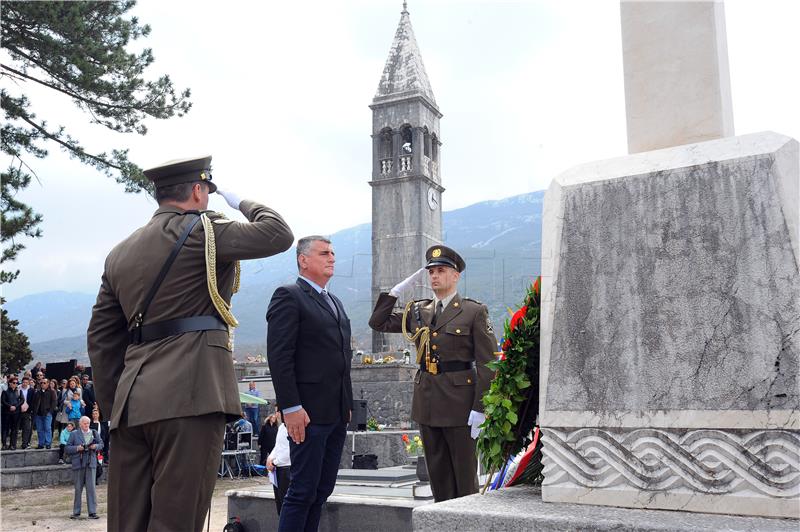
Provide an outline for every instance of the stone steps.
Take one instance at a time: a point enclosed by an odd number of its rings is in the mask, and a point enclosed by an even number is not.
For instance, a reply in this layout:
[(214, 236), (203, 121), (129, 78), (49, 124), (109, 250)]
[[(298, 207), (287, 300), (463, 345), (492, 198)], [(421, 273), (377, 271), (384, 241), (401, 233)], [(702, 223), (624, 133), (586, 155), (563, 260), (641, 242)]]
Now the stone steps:
[(58, 463), (59, 450), (57, 445), (54, 449), (30, 449), (0, 452), (0, 489), (4, 490), (8, 489), (31, 488), (52, 485), (72, 483), (72, 475), (69, 463), (63, 465)]
[(4, 468), (0, 472), (0, 489), (5, 490), (9, 489), (32, 488), (51, 485), (66, 484), (72, 483), (72, 473), (70, 464), (61, 465), (57, 464)]
[(4, 451), (0, 452), (0, 467), (4, 470), (8, 468), (18, 468), (34, 466), (57, 465), (58, 461), (59, 449), (57, 444), (54, 449), (31, 449), (8, 451)]

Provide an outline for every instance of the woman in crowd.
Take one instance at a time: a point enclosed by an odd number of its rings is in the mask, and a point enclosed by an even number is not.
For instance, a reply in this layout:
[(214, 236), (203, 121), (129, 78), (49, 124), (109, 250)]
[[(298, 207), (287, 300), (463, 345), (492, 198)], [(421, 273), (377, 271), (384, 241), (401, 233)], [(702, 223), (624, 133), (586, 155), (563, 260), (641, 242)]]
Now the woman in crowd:
[(51, 433), (55, 438), (56, 431), (60, 429), (60, 424), (56, 419), (60, 406), (60, 395), (58, 387), (58, 381), (55, 379), (51, 379), (49, 382), (49, 386), (51, 391), (55, 396), (56, 399), (51, 412)]
[(103, 457), (103, 460), (98, 460), (96, 479), (97, 484), (102, 475), (103, 467), (107, 462), (109, 444), (109, 423), (106, 421), (101, 421), (101, 414), (98, 407), (96, 405), (92, 412), (92, 419), (90, 423), (90, 428), (98, 432), (103, 442), (103, 446), (98, 452), (99, 455)]

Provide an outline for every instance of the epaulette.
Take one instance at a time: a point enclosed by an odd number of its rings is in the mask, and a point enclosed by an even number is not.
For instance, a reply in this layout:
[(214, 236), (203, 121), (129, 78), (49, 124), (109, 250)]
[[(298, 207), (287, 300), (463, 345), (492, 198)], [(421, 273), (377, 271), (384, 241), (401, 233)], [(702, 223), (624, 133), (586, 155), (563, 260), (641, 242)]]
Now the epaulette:
[(219, 224), (224, 224), (231, 223), (234, 221), (226, 218), (224, 214), (219, 212), (209, 210), (204, 212), (212, 222)]
[(477, 304), (482, 306), (485, 304), (480, 301), (467, 297), (462, 297), (462, 300), (469, 301)]

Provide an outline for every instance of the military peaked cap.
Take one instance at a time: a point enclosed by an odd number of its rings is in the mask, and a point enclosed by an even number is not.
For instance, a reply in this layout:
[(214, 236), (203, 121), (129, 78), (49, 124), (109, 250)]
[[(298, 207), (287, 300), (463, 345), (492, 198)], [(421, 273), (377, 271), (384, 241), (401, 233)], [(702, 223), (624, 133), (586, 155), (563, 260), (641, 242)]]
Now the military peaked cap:
[(186, 183), (198, 181), (204, 181), (209, 187), (209, 192), (212, 193), (217, 190), (217, 186), (211, 182), (212, 178), (210, 167), (212, 156), (208, 155), (203, 157), (174, 160), (166, 162), (156, 167), (151, 168), (144, 171), (145, 176), (152, 181), (156, 187), (168, 186), (182, 183)]
[(426, 259), (427, 263), (425, 267), (428, 268), (435, 266), (447, 266), (453, 268), (459, 272), (463, 272), (466, 267), (465, 261), (463, 259), (457, 252), (450, 248), (440, 245), (436, 245), (429, 248), (426, 253)]

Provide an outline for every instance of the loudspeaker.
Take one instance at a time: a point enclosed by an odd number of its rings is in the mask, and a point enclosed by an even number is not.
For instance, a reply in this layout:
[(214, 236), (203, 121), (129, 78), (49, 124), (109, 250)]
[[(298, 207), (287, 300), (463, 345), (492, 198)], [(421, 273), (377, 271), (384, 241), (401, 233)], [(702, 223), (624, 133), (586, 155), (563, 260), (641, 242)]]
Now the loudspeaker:
[(366, 430), (367, 416), (367, 400), (357, 399), (353, 400), (352, 413), (352, 417), (347, 429), (351, 431)]

